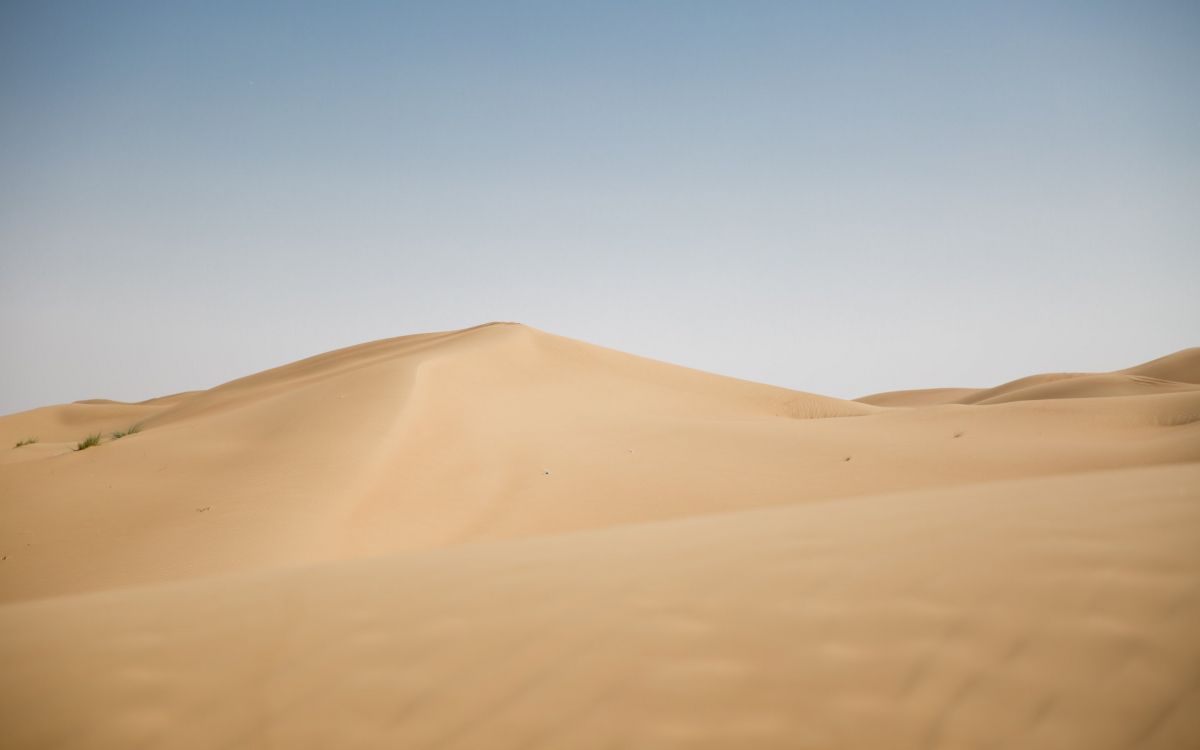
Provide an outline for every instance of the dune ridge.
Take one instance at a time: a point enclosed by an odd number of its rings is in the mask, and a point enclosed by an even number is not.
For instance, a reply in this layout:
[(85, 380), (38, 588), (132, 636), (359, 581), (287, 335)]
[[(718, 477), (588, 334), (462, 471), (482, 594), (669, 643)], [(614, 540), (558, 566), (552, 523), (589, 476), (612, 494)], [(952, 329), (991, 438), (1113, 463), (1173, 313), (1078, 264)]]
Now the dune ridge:
[[(202, 390), (127, 404), (93, 399), (0, 417), (0, 441), (40, 440), (0, 453), (0, 654), (0, 744), (6, 747), (970, 747), (1183, 747), (1199, 743), (1200, 538), (1200, 348), (1114, 372), (1040, 374), (990, 388), (890, 392), (850, 401), (728, 378), (621, 353), (515, 324), (495, 323), (462, 330), (397, 337), (340, 349)], [(84, 434), (119, 432), (137, 423), (140, 432), (74, 452)]]
[(1194, 391), (1200, 388), (1200, 348), (1192, 347), (1139, 365), (1109, 373), (1047, 373), (1023, 377), (991, 388), (940, 388), (884, 392), (855, 399), (862, 403), (886, 406), (927, 406), (952, 403), (965, 404), (991, 404), (1030, 400), (1148, 395), (1154, 393)]

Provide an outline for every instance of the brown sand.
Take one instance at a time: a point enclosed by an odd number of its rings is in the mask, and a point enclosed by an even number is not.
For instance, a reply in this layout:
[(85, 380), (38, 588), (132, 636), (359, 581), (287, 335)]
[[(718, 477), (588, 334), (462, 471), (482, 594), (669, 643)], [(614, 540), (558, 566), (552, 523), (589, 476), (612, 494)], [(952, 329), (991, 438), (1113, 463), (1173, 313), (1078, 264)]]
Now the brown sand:
[[(1200, 739), (1200, 350), (1188, 350), (1119, 373), (1038, 375), (994, 388), (896, 392), (846, 401), (725, 378), (626, 355), (515, 325), (388, 339), (327, 354), (213, 388), (134, 404), (82, 402), (0, 417), (0, 747), (401, 747), (405, 748), (664, 747), (1198, 747)], [(143, 431), (77, 453), (71, 448), (89, 432), (111, 433), (135, 424)]]

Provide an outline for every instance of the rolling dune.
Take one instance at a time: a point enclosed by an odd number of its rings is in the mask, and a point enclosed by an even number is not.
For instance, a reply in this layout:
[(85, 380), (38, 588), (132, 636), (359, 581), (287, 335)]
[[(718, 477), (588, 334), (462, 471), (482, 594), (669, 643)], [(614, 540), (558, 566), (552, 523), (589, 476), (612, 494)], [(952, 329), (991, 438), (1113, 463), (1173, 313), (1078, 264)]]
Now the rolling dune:
[(954, 388), (939, 388), (886, 392), (858, 398), (858, 402), (883, 406), (927, 406), (950, 403), (969, 404), (990, 404), (1029, 400), (1147, 395), (1149, 394), (1200, 390), (1200, 348), (1190, 348), (1146, 363), (1112, 373), (1050, 373), (1028, 376), (988, 389)]
[[(84, 401), (0, 417), (0, 441), (39, 440), (0, 454), (0, 654), (0, 745), (7, 747), (815, 747), (1194, 747), (1200, 743), (1200, 403), (1200, 348), (1113, 373), (1036, 375), (993, 388), (890, 392), (848, 401), (727, 378), (616, 352), (515, 324), (491, 324), (461, 331), (400, 337), (331, 352), (212, 388), (131, 404)], [(76, 452), (77, 440), (135, 426), (141, 431)]]

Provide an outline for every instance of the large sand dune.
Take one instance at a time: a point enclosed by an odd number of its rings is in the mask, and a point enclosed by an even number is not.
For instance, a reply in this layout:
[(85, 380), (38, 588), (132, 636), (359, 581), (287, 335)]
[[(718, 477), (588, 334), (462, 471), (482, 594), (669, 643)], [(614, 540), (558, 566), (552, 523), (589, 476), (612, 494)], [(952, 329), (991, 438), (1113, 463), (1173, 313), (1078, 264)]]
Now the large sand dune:
[[(726, 378), (614, 352), (510, 323), (385, 340), (326, 354), (212, 388), (133, 404), (93, 400), (0, 417), (0, 653), (0, 747), (864, 747), (1197, 747), (1200, 741), (1200, 350), (1191, 349), (1116, 373), (1036, 375), (990, 389), (950, 388), (888, 393), (847, 401)], [(142, 431), (75, 452), (82, 437), (137, 425)]]

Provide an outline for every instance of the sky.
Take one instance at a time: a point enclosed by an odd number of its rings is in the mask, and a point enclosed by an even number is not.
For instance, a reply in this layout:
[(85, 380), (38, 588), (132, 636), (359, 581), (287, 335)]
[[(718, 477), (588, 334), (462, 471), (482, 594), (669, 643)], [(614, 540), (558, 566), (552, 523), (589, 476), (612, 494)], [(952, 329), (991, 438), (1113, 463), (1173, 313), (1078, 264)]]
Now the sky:
[(1190, 2), (409, 2), (1, 2), (0, 28), (0, 413), (86, 398), (133, 400), (201, 388), (335, 348), (379, 338), (509, 320), (635, 354), (776, 385), (842, 397), (913, 387), (992, 385), (1034, 372), (1120, 369), (1200, 342), (1200, 6)]

